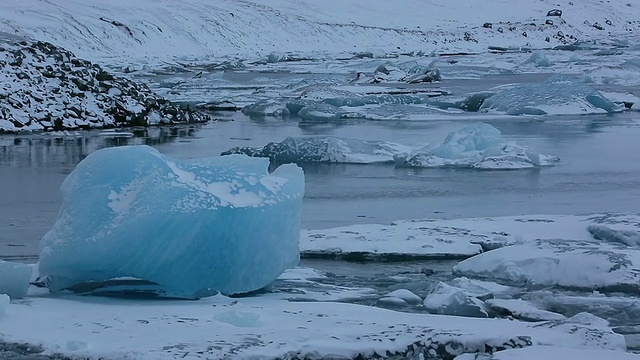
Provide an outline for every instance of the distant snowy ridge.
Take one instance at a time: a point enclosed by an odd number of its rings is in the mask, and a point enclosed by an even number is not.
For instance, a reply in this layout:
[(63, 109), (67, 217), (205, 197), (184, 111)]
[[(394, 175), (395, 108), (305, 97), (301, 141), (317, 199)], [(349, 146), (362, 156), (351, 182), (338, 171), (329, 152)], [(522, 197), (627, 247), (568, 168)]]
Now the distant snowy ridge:
[[(444, 3), (436, 0), (352, 1), (275, 0), (264, 2), (253, 0), (183, 0), (179, 2), (168, 0), (109, 1), (91, 0), (69, 0), (62, 2), (34, 0), (4, 0), (0, 14), (0, 30), (58, 44), (90, 60), (109, 58), (137, 62), (145, 57), (162, 58), (180, 56), (243, 56), (287, 51), (307, 53), (364, 51), (368, 49), (380, 49), (384, 51), (486, 51), (489, 46), (546, 48), (579, 40), (608, 41), (637, 34), (640, 28), (637, 16), (639, 4), (626, 0), (599, 1), (595, 0), (561, 1), (496, 0), (492, 1), (454, 0)], [(562, 10), (562, 17), (546, 15), (553, 9)]]

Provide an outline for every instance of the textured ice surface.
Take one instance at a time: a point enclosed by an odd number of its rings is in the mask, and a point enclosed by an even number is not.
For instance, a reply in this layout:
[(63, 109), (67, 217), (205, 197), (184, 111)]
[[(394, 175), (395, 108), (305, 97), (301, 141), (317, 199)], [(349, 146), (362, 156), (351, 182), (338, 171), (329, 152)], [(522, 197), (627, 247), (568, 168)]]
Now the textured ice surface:
[(548, 294), (541, 299), (545, 307), (571, 316), (581, 312), (587, 312), (606, 319), (614, 326), (622, 325), (632, 323), (637, 323), (637, 319), (640, 319), (640, 300), (634, 293), (627, 297), (621, 296), (607, 296), (598, 292), (594, 292), (591, 296), (576, 296), (561, 294)]
[(116, 278), (131, 277), (154, 283), (146, 287), (139, 285), (138, 290), (147, 289), (168, 296), (191, 298), (207, 295), (217, 291), (225, 293), (238, 293), (256, 290), (272, 282), (287, 268), (297, 265), (301, 201), (304, 190), (304, 175), (296, 165), (282, 165), (271, 174), (267, 174), (268, 160), (238, 155), (208, 158), (187, 162), (172, 160), (147, 145), (104, 149), (93, 153), (83, 160), (62, 184), (63, 204), (57, 223), (41, 240), (40, 273), (51, 277), (51, 290), (57, 291), (87, 282), (100, 282)]
[(395, 155), (396, 166), (405, 167), (463, 167), (485, 169), (518, 169), (553, 165), (560, 160), (556, 157), (543, 154), (518, 144), (507, 142), (501, 135), (499, 130), (488, 124), (480, 123), (449, 133), (442, 144), (429, 145), (409, 153)]
[(539, 52), (535, 52), (522, 64), (525, 65), (532, 65), (536, 67), (549, 67), (553, 65), (553, 62), (546, 57), (543, 53)]
[(625, 244), (623, 245), (640, 248), (640, 233), (636, 231), (628, 230), (616, 230), (604, 225), (590, 225), (587, 229), (592, 235), (596, 239), (614, 243)]
[(281, 117), (286, 117), (290, 115), (289, 111), (284, 103), (280, 101), (272, 99), (267, 99), (265, 100), (261, 100), (255, 103), (246, 106), (242, 108), (242, 112), (246, 115), (253, 117), (262, 117), (266, 116)]
[(385, 295), (385, 297), (395, 298), (400, 299), (409, 304), (419, 304), (424, 300), (409, 290), (405, 289), (399, 289), (391, 292)]
[(4, 294), (0, 294), (0, 321), (3, 316), (9, 304), (10, 299), (8, 295)]
[(404, 151), (408, 151), (410, 147), (394, 143), (379, 141), (370, 141), (330, 137), (288, 137), (280, 142), (272, 142), (261, 148), (240, 147), (231, 149), (222, 155), (238, 153), (256, 157), (265, 157), (279, 163), (357, 163), (361, 164), (370, 163), (392, 163), (394, 154)]
[(567, 115), (601, 113), (611, 113), (621, 111), (621, 108), (606, 98), (598, 91), (585, 84), (564, 76), (555, 76), (539, 84), (518, 84), (506, 88), (485, 100), (480, 109), (482, 111), (493, 111), (510, 115)]
[(473, 296), (467, 293), (462, 289), (448, 285), (442, 282), (438, 282), (432, 291), (428, 294), (424, 300), (423, 305), (429, 312), (437, 314), (462, 316), (471, 317), (489, 317), (489, 311), (484, 302)]
[(12, 298), (20, 298), (26, 295), (27, 291), (32, 274), (32, 270), (31, 266), (25, 264), (5, 261), (0, 260), (0, 294), (5, 294)]
[(456, 274), (472, 277), (488, 278), (509, 283), (526, 284), (530, 286), (556, 286), (586, 289), (600, 289), (604, 291), (621, 291), (633, 293), (640, 291), (640, 284), (637, 277), (640, 270), (640, 250), (620, 245), (616, 245), (594, 241), (568, 240), (538, 240), (518, 245), (509, 246), (487, 252), (463, 261), (453, 268)]

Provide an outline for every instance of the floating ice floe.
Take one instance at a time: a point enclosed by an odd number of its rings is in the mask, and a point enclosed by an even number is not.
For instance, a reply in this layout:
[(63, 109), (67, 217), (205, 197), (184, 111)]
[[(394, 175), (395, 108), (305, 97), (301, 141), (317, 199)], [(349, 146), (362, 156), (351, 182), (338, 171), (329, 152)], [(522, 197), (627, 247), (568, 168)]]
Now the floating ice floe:
[(358, 260), (373, 259), (396, 260), (414, 258), (434, 259), (439, 258), (464, 258), (478, 254), (482, 251), (481, 246), (472, 242), (492, 236), (483, 232), (474, 232), (463, 229), (457, 229), (446, 224), (427, 222), (400, 221), (390, 225), (368, 224), (348, 226), (322, 230), (311, 230), (303, 231), (300, 240), (300, 250), (303, 257), (333, 258)]
[(352, 163), (356, 164), (379, 163), (393, 163), (393, 155), (403, 151), (407, 151), (410, 147), (394, 143), (379, 141), (370, 141), (340, 138), (324, 136), (325, 137), (288, 137), (280, 142), (272, 142), (261, 148), (242, 147), (230, 149), (221, 155), (236, 154), (244, 154), (255, 157), (266, 157), (277, 163)]
[(282, 165), (271, 174), (267, 172), (268, 160), (238, 155), (208, 158), (184, 162), (165, 157), (153, 148), (145, 146), (131, 146), (99, 150), (86, 157), (62, 183), (63, 204), (58, 220), (41, 241), (40, 274), (50, 278), (50, 289), (54, 292), (70, 289), (77, 291), (115, 292), (126, 290), (186, 298), (196, 298), (213, 294), (218, 291), (229, 294), (248, 292), (262, 288), (273, 281), (287, 268), (297, 265), (301, 202), (304, 190), (304, 176), (301, 169), (294, 165)]
[(621, 244), (632, 247), (640, 248), (640, 232), (631, 230), (616, 230), (604, 225), (590, 225), (587, 229), (592, 235), (595, 239), (606, 241), (612, 243), (616, 243)]
[(167, 300), (161, 303), (127, 299), (91, 298), (75, 296), (60, 298), (42, 295), (31, 298), (29, 302), (10, 304), (10, 312), (0, 322), (0, 334), (4, 343), (37, 344), (33, 355), (49, 356), (55, 354), (71, 357), (158, 359), (190, 358), (194, 354), (208, 358), (261, 358), (265, 359), (288, 358), (320, 359), (335, 358), (375, 358), (381, 354), (388, 357), (407, 358), (420, 354), (426, 358), (440, 357), (450, 359), (465, 353), (486, 353), (509, 349), (544, 345), (597, 350), (605, 349), (624, 354), (625, 340), (602, 323), (578, 317), (565, 320), (534, 324), (502, 319), (482, 319), (406, 313), (353, 304), (316, 302), (305, 303), (277, 300), (267, 294), (259, 297), (234, 299), (220, 296), (190, 302)]
[(419, 167), (423, 168), (438, 167), (462, 167), (484, 169), (517, 169), (530, 168), (553, 165), (559, 161), (557, 157), (543, 154), (523, 146), (505, 141), (499, 130), (488, 124), (483, 123), (474, 125), (449, 133), (442, 144), (429, 145), (409, 153), (400, 153), (393, 157), (398, 167)]
[(31, 266), (25, 264), (0, 260), (0, 294), (6, 294), (12, 299), (24, 297), (27, 293), (32, 274), (32, 270)]
[(604, 113), (610, 113), (622, 111), (622, 107), (615, 104), (605, 97), (598, 91), (585, 84), (564, 76), (555, 76), (539, 84), (522, 84), (512, 85), (500, 90), (494, 95), (486, 99), (479, 110), (503, 113), (509, 115), (570, 115)]
[(640, 270), (640, 249), (634, 249), (625, 246), (586, 240), (542, 239), (517, 245), (513, 245), (490, 251), (463, 261), (454, 267), (454, 273), (464, 276), (496, 280), (502, 282), (532, 286), (555, 286), (590, 290), (617, 291), (635, 293), (640, 292), (640, 284), (637, 277)]
[(242, 111), (245, 115), (253, 117), (262, 117), (266, 116), (281, 117), (286, 117), (290, 115), (290, 113), (286, 106), (286, 104), (278, 100), (270, 99), (262, 100), (246, 106), (242, 108)]

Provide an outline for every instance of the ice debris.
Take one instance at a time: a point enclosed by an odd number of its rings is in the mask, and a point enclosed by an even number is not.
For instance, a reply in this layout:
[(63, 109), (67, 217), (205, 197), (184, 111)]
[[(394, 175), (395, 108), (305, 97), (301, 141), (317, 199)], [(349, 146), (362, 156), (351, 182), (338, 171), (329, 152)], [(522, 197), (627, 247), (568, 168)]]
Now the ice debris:
[(5, 294), (14, 299), (26, 296), (32, 275), (32, 269), (30, 265), (19, 263), (0, 260), (0, 294)]
[(282, 165), (271, 174), (267, 174), (268, 160), (238, 155), (208, 158), (184, 162), (165, 157), (153, 148), (145, 146), (130, 146), (99, 150), (86, 157), (62, 183), (63, 204), (58, 220), (41, 241), (40, 275), (50, 277), (50, 290), (54, 292), (65, 290), (110, 292), (128, 290), (181, 298), (197, 298), (220, 292), (227, 294), (243, 293), (260, 289), (273, 281), (286, 269), (297, 265), (299, 258), (300, 215), (305, 176), (296, 165)]
[(542, 154), (525, 146), (506, 141), (501, 135), (500, 131), (489, 124), (482, 123), (474, 125), (449, 133), (442, 144), (429, 145), (409, 153), (400, 153), (394, 156), (397, 167), (419, 167), (423, 168), (438, 167), (463, 167), (483, 169), (515, 169), (532, 168), (553, 165), (559, 161), (558, 157)]
[(561, 314), (540, 309), (534, 305), (526, 301), (519, 299), (490, 299), (485, 302), (496, 314), (506, 316), (504, 315), (512, 316), (517, 319), (525, 321), (531, 321), (533, 322), (540, 321), (561, 320), (567, 318)]
[(207, 115), (171, 104), (169, 101), (153, 93), (146, 85), (136, 83), (128, 79), (112, 75), (99, 66), (88, 61), (77, 58), (73, 53), (46, 42), (10, 39), (0, 36), (0, 132), (13, 132), (94, 128), (200, 122), (210, 120)]
[(439, 81), (443, 80), (442, 79), (439, 69), (420, 65), (416, 61), (413, 61), (396, 66), (387, 64), (379, 65), (372, 74), (367, 74), (363, 72), (358, 72), (355, 79), (352, 80), (352, 83), (411, 83), (429, 83)]
[(503, 113), (509, 115), (567, 115), (621, 112), (622, 108), (609, 100), (598, 91), (587, 85), (565, 76), (558, 75), (550, 78), (540, 84), (519, 84), (506, 87), (484, 101), (479, 111), (489, 111)]
[(288, 137), (280, 142), (271, 142), (262, 148), (242, 147), (234, 148), (222, 153), (222, 155), (237, 154), (244, 154), (254, 157), (266, 157), (277, 163), (356, 163), (360, 164), (371, 163), (393, 163), (393, 155), (403, 151), (407, 151), (410, 147), (394, 143), (379, 141), (370, 141), (322, 136), (316, 137)]

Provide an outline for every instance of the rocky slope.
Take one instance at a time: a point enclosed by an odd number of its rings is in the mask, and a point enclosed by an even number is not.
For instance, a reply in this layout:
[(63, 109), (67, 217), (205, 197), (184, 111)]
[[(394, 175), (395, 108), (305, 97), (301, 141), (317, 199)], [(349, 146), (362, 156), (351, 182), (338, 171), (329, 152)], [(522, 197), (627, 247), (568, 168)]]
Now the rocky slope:
[(77, 58), (73, 53), (46, 42), (22, 40), (5, 35), (0, 37), (0, 133), (7, 132), (41, 131), (71, 129), (109, 128), (113, 127), (202, 122), (207, 121), (210, 117), (186, 108), (182, 108), (155, 94), (146, 86), (121, 77), (115, 76), (104, 70), (99, 65)]

